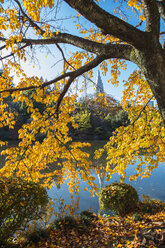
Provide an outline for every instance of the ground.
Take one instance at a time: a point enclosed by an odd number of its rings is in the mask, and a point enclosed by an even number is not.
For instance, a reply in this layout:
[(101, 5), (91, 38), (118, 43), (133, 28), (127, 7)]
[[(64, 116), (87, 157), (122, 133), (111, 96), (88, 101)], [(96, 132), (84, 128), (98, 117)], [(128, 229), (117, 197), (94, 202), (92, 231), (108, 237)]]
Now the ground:
[[(131, 248), (141, 248), (145, 247), (150, 248), (161, 248), (165, 247), (165, 207), (162, 207), (158, 212), (152, 213), (144, 213), (144, 211), (138, 211), (134, 214), (132, 213), (124, 217), (114, 216), (113, 217), (107, 216), (101, 217), (94, 214), (93, 213), (89, 216), (82, 215), (75, 219), (71, 217), (67, 217), (58, 221), (55, 221), (53, 225), (48, 227), (49, 233), (48, 237), (41, 236), (39, 237), (40, 241), (36, 242), (35, 238), (31, 236), (31, 240), (23, 240), (19, 242), (19, 247), (34, 248), (61, 248), (65, 247), (76, 248), (95, 248), (93, 247), (102, 248), (122, 248), (126, 247)], [(145, 211), (147, 212), (147, 208)]]

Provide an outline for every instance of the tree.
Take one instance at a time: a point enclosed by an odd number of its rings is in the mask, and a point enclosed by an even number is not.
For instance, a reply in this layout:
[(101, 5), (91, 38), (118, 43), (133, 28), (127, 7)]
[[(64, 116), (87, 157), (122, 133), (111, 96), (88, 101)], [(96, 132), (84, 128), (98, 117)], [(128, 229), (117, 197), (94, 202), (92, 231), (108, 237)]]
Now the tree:
[(87, 110), (83, 110), (85, 111), (81, 111), (80, 113), (77, 113), (74, 115), (75, 123), (77, 123), (79, 128), (81, 129), (79, 130), (88, 130), (86, 129), (91, 128), (90, 119), (90, 112), (89, 114)]
[(121, 107), (118, 101), (111, 96), (104, 94), (97, 94), (90, 97), (86, 96), (86, 97), (80, 99), (75, 106), (75, 110), (72, 114), (73, 119), (77, 125), (77, 129), (70, 128), (70, 132), (73, 138), (87, 140), (93, 140), (100, 139), (104, 140), (109, 138), (114, 130), (118, 127), (123, 125), (128, 124), (128, 116), (124, 116), (124, 112), (121, 111)]
[[(27, 178), (35, 180), (44, 176), (46, 185), (54, 174), (67, 174), (71, 179), (71, 186), (75, 185), (78, 176), (77, 167), (83, 165), (82, 178), (92, 180), (89, 174), (90, 163), (86, 159), (87, 155), (80, 149), (85, 145), (81, 143), (70, 144), (71, 138), (68, 137), (68, 123), (73, 120), (70, 115), (74, 107), (75, 96), (66, 94), (76, 78), (88, 72), (89, 79), (92, 75), (92, 69), (99, 65), (105, 75), (110, 65), (112, 78), (110, 82), (118, 84), (118, 78), (121, 69), (125, 69), (126, 65), (125, 60), (133, 62), (139, 67), (139, 71), (134, 71), (126, 83), (122, 103), (123, 109), (127, 111), (131, 122), (129, 126), (119, 128), (106, 146), (109, 161), (107, 167), (110, 177), (113, 172), (119, 172), (124, 179), (127, 163), (134, 163), (141, 151), (145, 152), (144, 161), (140, 161), (137, 170), (137, 176), (143, 175), (141, 167), (143, 163), (150, 163), (144, 175), (149, 175), (153, 168), (157, 167), (159, 161), (164, 161), (165, 135), (165, 61), (163, 39), (164, 32), (163, 27), (165, 19), (165, 8), (164, 1), (148, 0), (126, 0), (114, 1), (113, 5), (116, 12), (112, 14), (101, 7), (102, 1), (86, 0), (66, 0), (62, 1), (79, 13), (77, 17), (77, 27), (80, 35), (62, 32), (56, 25), (56, 19), (51, 13), (57, 13), (60, 1), (44, 0), (30, 2), (26, 0), (12, 0), (12, 5), (2, 1), (0, 25), (1, 32), (0, 39), (2, 44), (0, 48), (2, 52), (1, 60), (4, 64), (4, 73), (0, 80), (1, 94), (1, 123), (9, 125), (13, 114), (8, 115), (3, 98), (11, 94), (15, 102), (25, 102), (28, 110), (31, 114), (31, 123), (24, 125), (20, 131), (20, 144), (18, 148), (7, 149), (8, 161), (0, 172), (11, 174), (15, 170), (19, 176), (27, 174)], [(20, 60), (27, 61), (27, 54), (39, 45), (55, 45), (60, 52), (64, 63), (64, 69), (61, 75), (43, 83), (38, 77), (27, 77), (21, 66)], [(64, 169), (44, 175), (41, 172), (48, 164), (55, 161)], [(60, 43), (74, 46), (77, 50), (68, 59), (61, 47)], [(12, 68), (20, 77), (20, 81), (17, 86), (10, 86), (9, 75)], [(48, 107), (41, 113), (33, 106), (33, 100), (44, 104)], [(32, 94), (32, 101), (20, 92), (36, 88), (36, 94)], [(42, 143), (35, 142), (37, 133), (44, 133), (46, 136)], [(45, 96), (43, 88), (55, 84), (55, 89)], [(155, 98), (157, 102), (159, 111), (149, 105), (150, 100)], [(115, 169), (110, 168), (112, 164), (116, 164)], [(85, 27), (84, 18), (89, 22)], [(97, 155), (102, 153), (98, 150)], [(95, 186), (91, 181), (90, 185)], [(156, 158), (152, 157), (156, 153)], [(66, 152), (68, 148), (70, 152)]]

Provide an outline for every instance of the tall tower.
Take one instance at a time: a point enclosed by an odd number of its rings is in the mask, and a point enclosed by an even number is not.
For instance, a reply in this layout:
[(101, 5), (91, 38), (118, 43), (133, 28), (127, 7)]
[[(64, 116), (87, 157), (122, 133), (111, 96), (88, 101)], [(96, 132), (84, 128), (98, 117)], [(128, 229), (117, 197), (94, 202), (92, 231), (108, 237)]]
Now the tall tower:
[(100, 94), (99, 93), (103, 94), (104, 93), (104, 89), (102, 81), (99, 70), (98, 70), (96, 82), (96, 95)]

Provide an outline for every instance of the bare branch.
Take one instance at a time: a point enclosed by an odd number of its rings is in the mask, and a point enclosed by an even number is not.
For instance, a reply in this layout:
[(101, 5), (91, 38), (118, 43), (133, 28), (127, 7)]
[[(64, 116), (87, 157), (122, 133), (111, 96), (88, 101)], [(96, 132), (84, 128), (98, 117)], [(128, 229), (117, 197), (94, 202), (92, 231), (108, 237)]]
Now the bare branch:
[(136, 26), (136, 28), (142, 25), (143, 21), (142, 19)]
[(151, 96), (150, 98), (144, 106), (143, 106), (135, 120), (130, 124), (133, 125), (134, 125), (137, 120), (141, 117), (141, 113), (142, 114), (146, 107), (152, 99), (154, 96)]

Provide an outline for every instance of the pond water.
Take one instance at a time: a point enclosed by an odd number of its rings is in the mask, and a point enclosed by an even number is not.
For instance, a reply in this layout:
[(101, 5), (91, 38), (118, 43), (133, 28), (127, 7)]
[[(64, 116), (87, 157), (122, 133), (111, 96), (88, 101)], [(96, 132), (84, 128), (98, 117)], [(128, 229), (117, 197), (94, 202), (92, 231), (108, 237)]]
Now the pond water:
[[(140, 198), (141, 198), (141, 195), (148, 195), (152, 199), (158, 199), (165, 202), (165, 164), (159, 164), (159, 166), (157, 169), (153, 170), (152, 174), (149, 178), (141, 179), (139, 178), (135, 181), (129, 181), (129, 176), (136, 173), (136, 169), (135, 171), (136, 166), (134, 164), (133, 166), (129, 165), (126, 171), (127, 177), (124, 183), (128, 183), (135, 187), (137, 191)], [(80, 212), (84, 210), (87, 210), (92, 207), (92, 209), (96, 214), (99, 210), (99, 204), (97, 196), (91, 198), (90, 192), (83, 190), (88, 186), (87, 182), (83, 182), (80, 178), (80, 190), (78, 194), (75, 198), (79, 198), (79, 208), (76, 212)], [(70, 198), (71, 194), (69, 192), (67, 183), (69, 182), (67, 181), (59, 187), (55, 185), (48, 191), (49, 197), (58, 199), (63, 198), (65, 204), (70, 204)], [(106, 155), (101, 158), (99, 161), (93, 160), (93, 154), (95, 149), (102, 147), (105, 143), (105, 141), (95, 141), (91, 143), (91, 147), (87, 149), (91, 155), (91, 159), (97, 166), (101, 164), (104, 165), (106, 164)], [(101, 182), (99, 176), (93, 171), (91, 171), (91, 175), (95, 177), (95, 183), (101, 188), (100, 182), (104, 186), (108, 184), (119, 180), (119, 175), (115, 174), (112, 177), (109, 182), (105, 182), (104, 178)], [(0, 161), (3, 166), (5, 160), (5, 156), (0, 157)], [(9, 146), (18, 145), (13, 143)]]
[[(147, 195), (152, 199), (158, 199), (165, 202), (165, 164), (159, 164), (159, 166), (157, 169), (153, 170), (152, 174), (149, 178), (145, 178), (143, 179), (139, 178), (135, 181), (129, 181), (129, 176), (136, 173), (136, 166), (134, 165), (128, 165), (126, 172), (127, 177), (126, 178), (125, 183), (128, 183), (135, 187), (138, 193), (140, 199), (141, 199), (141, 195)], [(88, 186), (87, 182), (83, 182), (80, 178), (80, 190), (77, 196), (74, 197), (79, 197), (79, 208), (77, 212), (80, 212), (84, 210), (88, 210), (90, 207), (96, 214), (99, 210), (99, 205), (98, 198), (97, 196), (93, 197), (90, 196), (90, 192), (86, 191), (84, 191), (84, 188), (88, 187)], [(64, 184), (60, 185), (60, 187), (55, 186), (50, 189), (48, 193), (51, 198), (55, 198), (60, 199), (60, 197), (64, 199), (65, 204), (70, 204), (70, 194), (68, 190), (67, 180)], [(100, 189), (102, 184), (102, 186), (104, 186), (110, 183), (117, 181), (119, 181), (119, 175), (115, 174), (112, 177), (109, 182), (105, 182), (105, 180), (100, 180), (100, 177), (95, 172), (91, 171), (91, 175), (95, 177), (95, 182), (98, 186)], [(94, 149), (94, 147), (103, 145), (102, 141), (98, 143), (93, 142), (92, 146), (90, 149), (90, 153), (92, 153)], [(105, 157), (103, 157), (101, 162), (106, 164), (106, 160)]]

